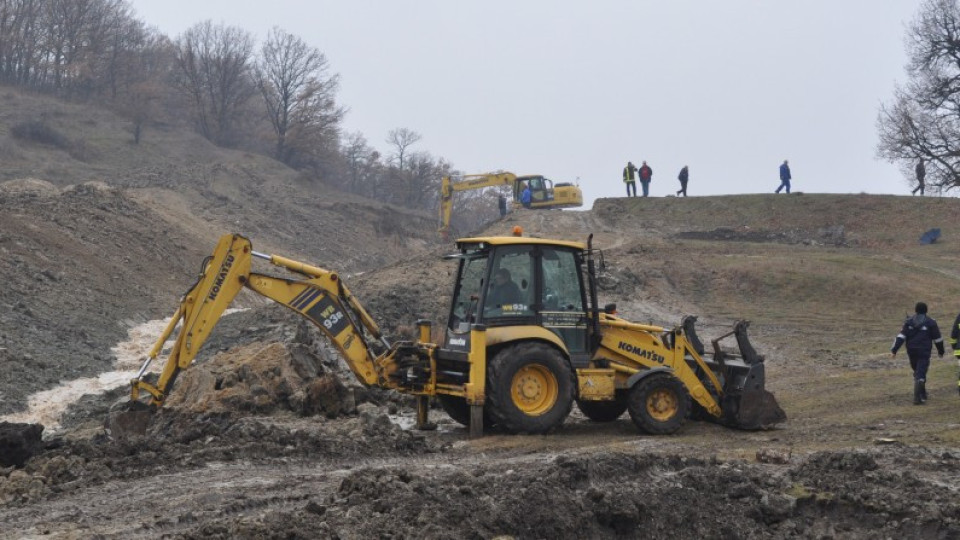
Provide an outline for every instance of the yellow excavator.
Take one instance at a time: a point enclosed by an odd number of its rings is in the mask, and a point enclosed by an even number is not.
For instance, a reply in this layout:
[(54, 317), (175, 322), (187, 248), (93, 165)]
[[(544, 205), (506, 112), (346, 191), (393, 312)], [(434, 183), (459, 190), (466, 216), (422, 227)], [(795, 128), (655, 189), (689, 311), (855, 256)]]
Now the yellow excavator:
[[(237, 234), (223, 236), (146, 359), (131, 388), (132, 404), (162, 406), (180, 372), (189, 366), (221, 316), (243, 287), (284, 305), (315, 324), (343, 356), (360, 382), (416, 396), (418, 426), (427, 425), (429, 400), (434, 397), (453, 419), (469, 427), (470, 436), (481, 436), (485, 427), (496, 426), (506, 433), (544, 433), (561, 426), (575, 404), (591, 421), (614, 421), (626, 411), (638, 429), (651, 435), (677, 432), (689, 417), (711, 420), (741, 429), (766, 429), (786, 420), (786, 415), (765, 387), (764, 359), (749, 344), (746, 322), (738, 322), (729, 333), (713, 340), (713, 355), (707, 355), (696, 333), (693, 316), (672, 328), (630, 322), (615, 315), (616, 305), (597, 306), (597, 258), (602, 264), (602, 253), (592, 248), (592, 234), (587, 243), (524, 237), (518, 230), (514, 236), (458, 239), (457, 252), (447, 257), (459, 264), (442, 343), (431, 343), (431, 322), (417, 320), (417, 339), (389, 343), (380, 328), (336, 272), (276, 255), (254, 252), (250, 240)], [(148, 367), (176, 331), (176, 340), (155, 385), (143, 380)], [(262, 260), (291, 273), (282, 277), (251, 271), (253, 261)], [(735, 335), (740, 353), (724, 350), (719, 340)], [(142, 394), (149, 395), (149, 403), (138, 402)]]
[(520, 204), (520, 197), (525, 187), (529, 186), (531, 190), (531, 200), (530, 207), (536, 209), (555, 209), (580, 207), (583, 203), (582, 191), (578, 186), (564, 182), (554, 184), (552, 180), (540, 175), (517, 176), (509, 172), (496, 172), (461, 176), (456, 178), (445, 176), (441, 178), (441, 191), (439, 217), (440, 223), (439, 232), (445, 239), (449, 233), (453, 202), (453, 197), (456, 192), (500, 186), (510, 186), (512, 190), (514, 205)]

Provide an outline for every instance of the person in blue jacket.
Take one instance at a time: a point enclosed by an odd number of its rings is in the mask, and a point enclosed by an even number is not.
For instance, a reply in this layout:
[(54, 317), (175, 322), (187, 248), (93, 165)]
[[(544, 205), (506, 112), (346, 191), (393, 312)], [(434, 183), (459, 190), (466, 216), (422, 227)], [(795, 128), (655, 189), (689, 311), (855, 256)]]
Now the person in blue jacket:
[(781, 182), (780, 186), (776, 189), (775, 193), (779, 193), (784, 187), (788, 195), (790, 192), (790, 186), (791, 174), (790, 169), (788, 164), (788, 160), (784, 160), (784, 162), (780, 165), (779, 170), (779, 174)]
[(939, 357), (944, 357), (944, 346), (943, 339), (936, 321), (927, 316), (928, 306), (923, 302), (918, 302), (915, 307), (915, 315), (906, 319), (891, 349), (892, 357), (895, 357), (900, 347), (905, 343), (914, 379), (914, 404), (919, 405), (925, 403), (927, 399), (927, 393), (925, 389), (925, 381), (930, 361), (932, 345), (936, 347)]
[(532, 200), (532, 192), (529, 186), (529, 184), (525, 184), (524, 188), (521, 194), (520, 201), (524, 208), (530, 208)]

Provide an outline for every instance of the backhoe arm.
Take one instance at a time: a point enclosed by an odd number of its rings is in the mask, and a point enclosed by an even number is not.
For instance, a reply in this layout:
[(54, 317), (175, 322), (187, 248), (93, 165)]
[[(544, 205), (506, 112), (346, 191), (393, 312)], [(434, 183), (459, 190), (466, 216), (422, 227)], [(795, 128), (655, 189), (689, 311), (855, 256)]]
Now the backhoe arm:
[[(396, 368), (393, 361), (393, 350), (383, 337), (376, 323), (334, 272), (276, 255), (268, 255), (253, 251), (249, 240), (239, 235), (225, 235), (220, 239), (213, 254), (205, 260), (198, 280), (183, 297), (175, 314), (149, 353), (137, 377), (132, 381), (131, 398), (137, 401), (141, 390), (151, 394), (151, 404), (161, 406), (180, 371), (188, 367), (216, 324), (242, 288), (246, 287), (291, 309), (310, 320), (320, 328), (343, 355), (349, 367), (363, 384), (392, 387), (390, 376)], [(142, 379), (148, 366), (160, 353), (164, 344), (180, 326), (171, 352), (155, 386)], [(303, 276), (305, 279), (288, 279), (250, 272), (251, 263), (254, 256)], [(388, 350), (379, 357), (372, 351), (364, 337), (365, 333), (377, 340)]]

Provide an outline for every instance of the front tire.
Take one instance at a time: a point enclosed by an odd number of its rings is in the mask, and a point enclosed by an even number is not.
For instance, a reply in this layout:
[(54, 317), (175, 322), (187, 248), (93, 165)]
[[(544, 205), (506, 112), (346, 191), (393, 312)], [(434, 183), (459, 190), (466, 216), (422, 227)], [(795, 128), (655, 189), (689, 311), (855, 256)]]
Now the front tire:
[(634, 423), (641, 431), (655, 435), (673, 434), (683, 426), (690, 412), (690, 397), (683, 383), (669, 372), (659, 372), (647, 376), (632, 387), (628, 395), (627, 408)]
[(497, 353), (488, 365), (487, 382), (487, 412), (493, 422), (508, 433), (545, 433), (561, 425), (572, 409), (574, 387), (572, 374), (566, 360), (558, 350), (546, 344), (537, 342), (527, 342), (508, 347)]

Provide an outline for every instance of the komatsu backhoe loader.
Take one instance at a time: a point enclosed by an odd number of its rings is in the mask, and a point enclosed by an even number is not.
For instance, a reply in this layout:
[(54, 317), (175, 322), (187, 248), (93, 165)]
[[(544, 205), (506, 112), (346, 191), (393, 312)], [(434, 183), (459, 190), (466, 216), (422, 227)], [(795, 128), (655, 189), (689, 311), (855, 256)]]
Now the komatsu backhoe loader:
[[(763, 430), (785, 420), (785, 414), (765, 387), (764, 359), (749, 344), (746, 322), (737, 323), (729, 333), (713, 341), (713, 355), (708, 358), (694, 328), (695, 317), (687, 317), (675, 328), (633, 323), (616, 316), (614, 304), (599, 308), (597, 301), (595, 250), (588, 244), (516, 236), (467, 238), (457, 241), (458, 253), (448, 256), (459, 264), (443, 342), (430, 343), (430, 322), (418, 321), (418, 339), (389, 343), (376, 323), (336, 272), (275, 255), (254, 251), (249, 240), (241, 235), (225, 235), (205, 262), (197, 281), (182, 298), (179, 307), (132, 382), (131, 400), (148, 393), (150, 404), (160, 407), (173, 388), (178, 373), (187, 368), (225, 310), (243, 287), (282, 304), (313, 322), (342, 354), (353, 373), (363, 383), (417, 396), (418, 425), (427, 424), (429, 398), (436, 398), (453, 419), (469, 427), (470, 436), (480, 436), (486, 424), (510, 433), (544, 433), (562, 425), (575, 403), (588, 418), (600, 422), (613, 421), (627, 411), (639, 430), (652, 434), (676, 433), (690, 415), (739, 428)], [(176, 341), (155, 385), (143, 380), (147, 368), (177, 329)], [(256, 258), (293, 273), (280, 278), (250, 270)], [(735, 335), (740, 354), (725, 352), (718, 342)]]
[(465, 175), (455, 178), (448, 176), (441, 177), (441, 185), (439, 219), (439, 232), (445, 239), (449, 234), (450, 224), (453, 205), (453, 197), (456, 192), (499, 186), (511, 186), (514, 205), (519, 205), (521, 195), (525, 187), (530, 187), (532, 200), (529, 207), (536, 209), (555, 209), (580, 207), (583, 203), (582, 191), (579, 187), (567, 182), (552, 183), (553, 181), (541, 175), (530, 175), (520, 176), (507, 172)]

